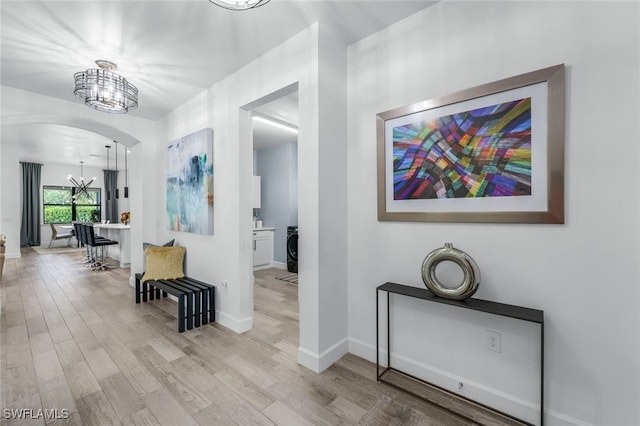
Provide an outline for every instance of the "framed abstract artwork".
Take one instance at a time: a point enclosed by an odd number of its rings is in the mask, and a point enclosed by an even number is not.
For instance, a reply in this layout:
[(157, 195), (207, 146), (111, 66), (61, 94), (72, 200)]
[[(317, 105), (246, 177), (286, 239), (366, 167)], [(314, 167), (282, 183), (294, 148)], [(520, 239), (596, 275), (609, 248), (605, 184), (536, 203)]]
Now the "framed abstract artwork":
[(377, 115), (378, 161), (378, 221), (481, 222), (508, 223), (564, 223), (564, 65), (557, 65), (381, 113)]
[(176, 231), (213, 235), (213, 205), (214, 201), (213, 186), (213, 129), (206, 128), (169, 143), (167, 149), (166, 202), (166, 213), (168, 229)]

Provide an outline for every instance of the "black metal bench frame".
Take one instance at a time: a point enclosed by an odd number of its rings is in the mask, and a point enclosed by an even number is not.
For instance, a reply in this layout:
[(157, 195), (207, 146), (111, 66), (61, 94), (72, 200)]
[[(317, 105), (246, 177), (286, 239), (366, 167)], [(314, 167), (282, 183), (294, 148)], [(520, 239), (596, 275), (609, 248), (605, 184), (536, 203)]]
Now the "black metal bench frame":
[(215, 286), (187, 277), (177, 279), (163, 280), (149, 280), (141, 282), (143, 274), (137, 273), (135, 277), (136, 304), (150, 300), (159, 299), (170, 294), (178, 298), (178, 332), (185, 332), (185, 326), (189, 330), (211, 322), (215, 322)]

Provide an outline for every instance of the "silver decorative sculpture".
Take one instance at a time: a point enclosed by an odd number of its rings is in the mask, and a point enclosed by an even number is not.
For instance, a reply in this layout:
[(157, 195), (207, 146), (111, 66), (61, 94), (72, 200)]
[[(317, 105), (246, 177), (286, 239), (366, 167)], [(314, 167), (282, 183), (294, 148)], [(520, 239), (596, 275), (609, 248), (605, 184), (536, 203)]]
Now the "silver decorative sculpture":
[[(444, 247), (434, 250), (427, 255), (422, 264), (422, 277), (425, 284), (429, 290), (437, 296), (457, 300), (463, 300), (469, 298), (477, 291), (480, 281), (480, 271), (475, 261), (466, 253), (453, 247), (452, 243), (445, 243)], [(442, 261), (451, 261), (457, 264), (464, 271), (464, 278), (458, 286), (451, 288), (442, 285), (436, 276), (436, 268)]]

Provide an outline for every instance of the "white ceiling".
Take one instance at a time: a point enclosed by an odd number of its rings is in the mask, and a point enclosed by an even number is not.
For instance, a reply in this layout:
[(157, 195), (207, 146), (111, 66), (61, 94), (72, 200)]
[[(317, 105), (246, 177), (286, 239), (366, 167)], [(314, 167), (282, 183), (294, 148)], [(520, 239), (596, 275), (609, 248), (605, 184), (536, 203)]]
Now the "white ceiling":
[[(254, 109), (253, 111), (264, 117), (271, 117), (275, 119), (279, 122), (290, 124), (294, 127), (298, 127), (298, 93), (296, 92), (286, 95)], [(253, 120), (253, 127), (254, 150), (264, 150), (278, 145), (290, 143), (297, 143), (298, 138), (296, 134), (286, 131), (281, 130), (276, 127)]]
[[(426, 0), (296, 0), (273, 0), (265, 6), (250, 11), (236, 12), (225, 10), (205, 0), (82, 1), (0, 1), (0, 84), (80, 103), (72, 94), (74, 73), (95, 67), (94, 60), (105, 59), (117, 63), (119, 72), (140, 90), (139, 108), (128, 114), (156, 120), (191, 98), (315, 22), (330, 26), (348, 45), (434, 3)], [(73, 163), (78, 161), (77, 156), (86, 154), (73, 149), (79, 142), (96, 137), (96, 151), (104, 150), (105, 138), (83, 134), (62, 126), (42, 126), (31, 128), (3, 129), (3, 144), (8, 136), (18, 136), (33, 150), (54, 146), (74, 152)]]

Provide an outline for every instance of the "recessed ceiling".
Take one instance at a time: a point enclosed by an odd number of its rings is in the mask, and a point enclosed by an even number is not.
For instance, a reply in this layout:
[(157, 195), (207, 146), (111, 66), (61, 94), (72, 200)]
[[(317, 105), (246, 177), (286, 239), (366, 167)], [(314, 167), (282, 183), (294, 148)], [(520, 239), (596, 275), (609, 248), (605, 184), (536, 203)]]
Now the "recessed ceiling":
[(265, 6), (250, 11), (234, 12), (218, 7), (206, 0), (174, 1), (6, 1), (0, 2), (1, 24), (1, 83), (5, 85), (79, 103), (72, 93), (74, 73), (96, 67), (94, 60), (103, 59), (117, 63), (119, 72), (140, 90), (139, 108), (129, 114), (156, 120), (199, 93), (315, 22), (328, 25), (349, 44), (434, 3), (426, 1), (298, 1), (273, 0)]
[[(79, 161), (85, 161), (84, 166), (102, 168), (106, 167), (106, 150), (105, 145), (113, 145), (113, 141), (99, 134), (77, 128), (54, 124), (31, 124), (27, 125), (2, 126), (2, 144), (17, 147), (19, 151), (19, 159), (23, 161), (38, 162), (44, 164), (79, 164)], [(124, 146), (120, 146), (119, 155), (124, 155)], [(112, 149), (111, 155), (113, 160), (114, 153)]]
[[(234, 12), (218, 7), (206, 0), (134, 1), (0, 1), (0, 84), (73, 102), (81, 102), (73, 96), (73, 73), (95, 67), (95, 60), (104, 59), (117, 63), (119, 72), (140, 90), (139, 108), (128, 114), (156, 121), (191, 98), (314, 23), (328, 27), (348, 45), (436, 2), (419, 0), (317, 0), (273, 0), (265, 6), (250, 11)], [(24, 140), (26, 150), (48, 152), (51, 145), (64, 146), (84, 145), (95, 139), (79, 131), (45, 126), (14, 130), (2, 127), (2, 142)], [(58, 164), (72, 164), (86, 154), (79, 147), (70, 157), (54, 156)], [(105, 144), (95, 140), (88, 145), (101, 147)], [(283, 112), (271, 111), (277, 116)]]

